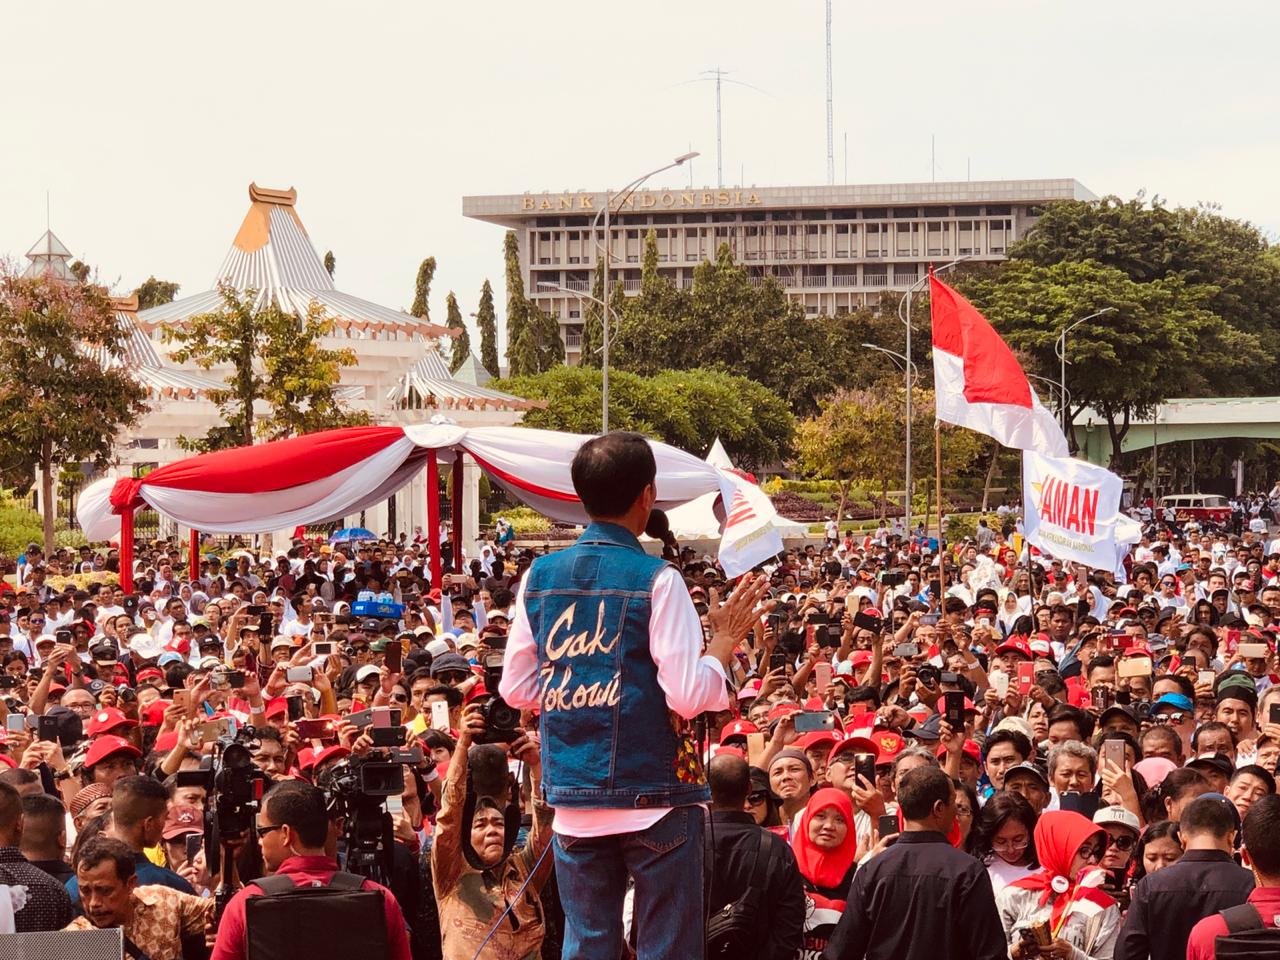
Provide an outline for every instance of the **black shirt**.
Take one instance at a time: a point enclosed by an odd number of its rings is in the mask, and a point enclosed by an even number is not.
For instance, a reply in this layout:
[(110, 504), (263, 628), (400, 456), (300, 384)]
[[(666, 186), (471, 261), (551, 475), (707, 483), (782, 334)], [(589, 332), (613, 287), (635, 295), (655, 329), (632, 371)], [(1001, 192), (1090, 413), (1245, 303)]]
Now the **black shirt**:
[(1251, 871), (1237, 865), (1228, 853), (1218, 850), (1189, 850), (1175, 863), (1142, 879), (1133, 890), (1130, 908), (1118, 937), (1114, 954), (1115, 960), (1184, 960), (1190, 932), (1199, 920), (1246, 901), (1255, 884)]
[(65, 885), (68, 880), (75, 875), (73, 868), (64, 860), (28, 860), (29, 863), (48, 874), (61, 884)]
[(14, 913), (15, 931), (19, 933), (60, 930), (70, 923), (74, 917), (70, 898), (65, 888), (45, 872), (27, 861), (16, 847), (0, 847), (0, 885), (25, 887), (26, 904)]
[(846, 908), (822, 957), (826, 960), (1006, 960), (1008, 949), (988, 873), (978, 860), (952, 847), (941, 833), (926, 831), (903, 832), (895, 843), (858, 870), (849, 889)]
[(747, 890), (758, 847), (764, 870), (762, 906), (765, 915), (760, 918), (761, 938), (757, 952), (740, 960), (790, 960), (800, 947), (806, 908), (801, 876), (791, 848), (782, 838), (758, 826), (750, 814), (743, 812), (713, 811), (706, 837), (709, 849), (705, 862), (708, 913), (714, 913), (741, 898)]

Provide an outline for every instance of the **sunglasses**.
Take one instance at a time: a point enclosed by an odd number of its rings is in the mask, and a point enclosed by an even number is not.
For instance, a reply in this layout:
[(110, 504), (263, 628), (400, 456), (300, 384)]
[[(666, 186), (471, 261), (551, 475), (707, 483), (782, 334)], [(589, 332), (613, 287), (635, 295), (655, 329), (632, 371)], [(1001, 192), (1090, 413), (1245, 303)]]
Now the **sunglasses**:
[(1172, 712), (1164, 714), (1159, 714), (1151, 716), (1152, 723), (1159, 725), (1177, 725), (1182, 723), (1186, 718), (1186, 714), (1179, 712)]
[(747, 803), (753, 806), (765, 802), (768, 795), (766, 791), (752, 791), (747, 796)]
[(1123, 852), (1133, 849), (1137, 842), (1135, 838), (1126, 835), (1117, 837), (1110, 837), (1110, 845)]
[(265, 825), (255, 824), (255, 830), (258, 837), (261, 838), (275, 831), (282, 829), (283, 825)]
[(401, 693), (392, 693), (389, 697), (390, 700), (401, 703), (408, 703), (409, 697)]
[(1098, 862), (1105, 856), (1107, 845), (1105, 842), (1100, 844), (1093, 844), (1080, 848), (1079, 855), (1087, 862)]

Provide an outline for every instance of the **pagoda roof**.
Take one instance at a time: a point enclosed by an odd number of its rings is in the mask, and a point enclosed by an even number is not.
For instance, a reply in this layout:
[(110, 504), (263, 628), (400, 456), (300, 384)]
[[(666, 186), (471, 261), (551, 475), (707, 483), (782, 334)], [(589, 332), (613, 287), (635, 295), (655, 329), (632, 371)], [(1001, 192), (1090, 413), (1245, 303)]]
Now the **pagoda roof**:
[(297, 191), (263, 188), (251, 183), (249, 187), (250, 207), (215, 278), (212, 289), (143, 311), (138, 318), (145, 328), (178, 325), (196, 315), (219, 309), (223, 302), (217, 286), (225, 283), (241, 291), (256, 290), (254, 306), (258, 310), (273, 302), (282, 310), (305, 314), (312, 303), (318, 304), (342, 335), (354, 339), (370, 339), (397, 334), (424, 337), (453, 336), (450, 330), (399, 310), (382, 306), (336, 289), (296, 210)]
[(403, 409), (450, 408), (455, 409), (500, 409), (522, 411), (546, 406), (545, 402), (530, 400), (462, 381), (452, 375), (436, 347), (433, 343), (387, 394), (388, 403)]

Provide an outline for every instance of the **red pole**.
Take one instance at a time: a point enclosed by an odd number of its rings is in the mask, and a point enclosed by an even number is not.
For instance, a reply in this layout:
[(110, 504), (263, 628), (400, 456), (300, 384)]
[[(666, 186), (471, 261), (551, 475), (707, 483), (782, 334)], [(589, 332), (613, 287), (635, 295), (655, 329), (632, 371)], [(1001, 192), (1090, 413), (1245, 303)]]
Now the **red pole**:
[(134, 538), (134, 511), (133, 507), (126, 507), (121, 514), (120, 555), (120, 585), (125, 594), (131, 594), (133, 590)]
[(434, 449), (428, 451), (427, 460), (426, 487), (427, 522), (426, 526), (429, 554), (430, 583), (433, 588), (439, 589), (442, 585), (441, 545), (439, 536), (440, 518), (439, 487), (439, 474), (437, 453)]
[(194, 582), (199, 578), (200, 572), (199, 550), (200, 536), (198, 529), (192, 528), (189, 534), (189, 570), (190, 574), (189, 579)]
[(462, 573), (463, 557), (462, 521), (463, 481), (463, 462), (464, 452), (459, 448), (452, 466), (452, 515), (454, 566), (455, 573)]

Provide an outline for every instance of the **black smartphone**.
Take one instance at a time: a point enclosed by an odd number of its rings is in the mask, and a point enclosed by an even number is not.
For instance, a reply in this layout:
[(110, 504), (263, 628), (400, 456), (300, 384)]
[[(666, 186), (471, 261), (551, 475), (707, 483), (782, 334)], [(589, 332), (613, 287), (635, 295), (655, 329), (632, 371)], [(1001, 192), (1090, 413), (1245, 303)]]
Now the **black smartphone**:
[(879, 837), (882, 839), (887, 836), (899, 834), (900, 830), (897, 816), (889, 814), (878, 816), (877, 826)]
[(400, 672), (403, 652), (401, 640), (395, 639), (389, 642), (384, 653), (384, 664), (391, 673), (395, 674)]
[(10, 674), (0, 674), (0, 689), (12, 689), (18, 687), (20, 683), (20, 678)]
[(246, 612), (250, 616), (260, 616), (265, 613), (266, 613), (267, 609), (265, 605), (253, 604), (247, 606)]
[(1268, 717), (1269, 723), (1276, 724), (1280, 724), (1280, 703), (1273, 702), (1269, 706), (1269, 713)]
[(933, 579), (929, 581), (929, 590), (932, 596), (940, 599), (942, 592), (940, 579)]
[(934, 626), (940, 621), (940, 614), (924, 614), (919, 619), (919, 624), (923, 626)]
[(193, 862), (196, 856), (201, 850), (203, 843), (203, 833), (196, 833), (194, 834), (188, 834), (185, 839), (186, 856), (188, 864)]
[(954, 733), (963, 730), (964, 720), (964, 693), (959, 691), (949, 691), (944, 693), (944, 718)]
[(287, 716), (290, 721), (296, 721), (304, 718), (305, 714), (303, 701), (301, 695), (292, 695), (285, 698), (287, 709)]
[(37, 739), (42, 741), (53, 742), (58, 740), (58, 718), (49, 716), (40, 716), (38, 719), (37, 730)]
[(854, 615), (853, 622), (855, 627), (875, 633), (879, 633), (882, 629), (883, 623), (882, 619), (861, 611)]
[(71, 644), (73, 641), (73, 636), (72, 631), (65, 629), (60, 629), (55, 632), (56, 642), (60, 644)]
[(873, 754), (855, 754), (854, 759), (854, 776), (863, 778), (866, 782), (872, 785), (876, 784), (875, 773), (875, 764), (876, 756)]
[(785, 669), (791, 660), (787, 653), (776, 651), (770, 655), (768, 667), (770, 672), (779, 669)]

